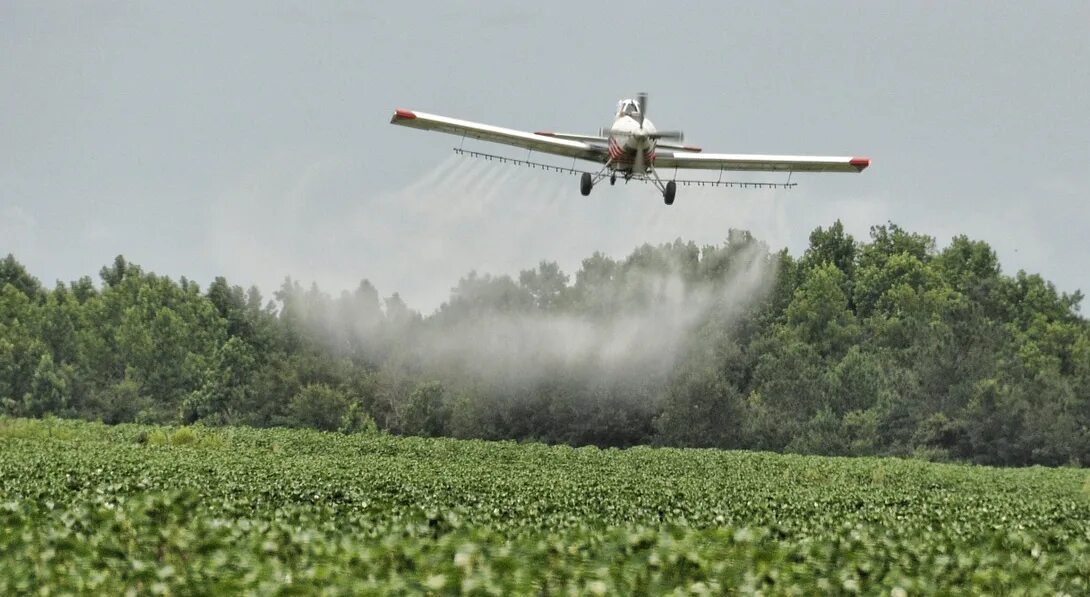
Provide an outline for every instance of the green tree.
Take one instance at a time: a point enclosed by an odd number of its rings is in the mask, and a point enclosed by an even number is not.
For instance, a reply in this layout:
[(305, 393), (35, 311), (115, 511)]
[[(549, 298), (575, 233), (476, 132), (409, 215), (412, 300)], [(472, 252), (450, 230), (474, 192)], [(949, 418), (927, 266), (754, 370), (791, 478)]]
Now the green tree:
[(6, 257), (0, 260), (0, 289), (10, 284), (19, 292), (31, 300), (39, 303), (45, 300), (45, 292), (38, 279), (30, 275), (23, 265), (16, 260), (13, 254), (9, 253)]
[(830, 408), (824, 407), (815, 414), (799, 431), (785, 449), (784, 451), (805, 454), (844, 455), (848, 455), (851, 446), (850, 439), (845, 433), (840, 420)]
[(0, 400), (8, 400), (8, 410), (17, 410), (16, 404), (30, 391), (36, 369), (41, 363), (42, 356), (50, 351), (41, 338), (42, 317), (43, 309), (34, 296), (29, 296), (12, 284), (8, 283), (0, 288)]
[(655, 421), (656, 441), (665, 445), (678, 446), (732, 448), (742, 446), (742, 397), (738, 389), (726, 380), (713, 366), (699, 366), (683, 367), (670, 387), (661, 413)]
[(857, 245), (853, 237), (845, 232), (842, 221), (838, 220), (828, 228), (817, 227), (809, 236), (810, 244), (800, 261), (801, 267), (807, 270), (828, 264), (832, 264), (844, 274), (842, 291), (850, 297), (852, 293), (851, 284), (854, 274), (858, 250)]
[(545, 311), (553, 310), (561, 305), (562, 297), (566, 290), (569, 277), (561, 271), (557, 263), (542, 261), (536, 270), (523, 270), (519, 276), (519, 285), (531, 295), (535, 308)]
[(350, 400), (344, 393), (337, 389), (321, 383), (307, 385), (292, 399), (290, 407), (290, 415), (296, 425), (316, 428), (325, 431), (334, 431), (339, 429), (349, 412)]
[(243, 413), (254, 410), (254, 389), (252, 383), (252, 377), (256, 371), (256, 358), (251, 348), (240, 337), (234, 336), (229, 338), (215, 353), (199, 388), (190, 394), (185, 400), (182, 407), (182, 418), (187, 423), (203, 420), (215, 423), (233, 423), (238, 421)]
[(100, 271), (100, 277), (108, 287), (118, 286), (130, 272), (137, 274), (141, 273), (139, 268), (132, 268), (122, 255), (118, 255), (111, 266), (104, 266)]
[(843, 289), (845, 285), (845, 275), (833, 263), (826, 263), (812, 269), (797, 290), (785, 313), (786, 323), (785, 331), (816, 350), (825, 357), (840, 358), (858, 339), (860, 331), (858, 323), (848, 304), (848, 298)]
[(985, 380), (977, 384), (971, 401), (966, 410), (966, 429), (970, 451), (968, 456), (978, 463), (1000, 465), (1024, 465), (1029, 463), (1029, 454), (1024, 450), (1021, 439), (1024, 429), (1024, 417), (1028, 404), (1020, 399), (1011, 387), (996, 380)]
[(440, 382), (427, 382), (419, 384), (409, 397), (409, 401), (404, 416), (403, 429), (407, 434), (434, 437), (444, 435), (448, 426), (449, 414), (445, 400), (445, 390)]
[(750, 403), (755, 418), (774, 427), (765, 427), (752, 431), (770, 439), (760, 441), (761, 448), (778, 450), (783, 448), (807, 421), (820, 409), (828, 403), (828, 389), (824, 383), (826, 367), (820, 355), (809, 343), (780, 337), (758, 349), (760, 354), (753, 375), (753, 392)]
[(885, 376), (885, 365), (878, 353), (866, 350), (854, 344), (837, 364), (829, 369), (827, 380), (828, 386), (829, 406), (839, 416), (849, 411), (866, 410), (876, 405), (881, 394), (888, 391), (888, 382)]
[(40, 417), (48, 414), (59, 415), (64, 413), (68, 405), (68, 382), (64, 371), (55, 364), (51, 356), (48, 352), (42, 355), (31, 379), (30, 390), (23, 398), (23, 405), (22, 412), (29, 416)]
[(107, 424), (114, 424), (130, 422), (145, 422), (146, 414), (153, 404), (152, 400), (143, 392), (139, 382), (127, 376), (118, 382), (96, 391), (92, 397), (94, 411), (97, 417)]

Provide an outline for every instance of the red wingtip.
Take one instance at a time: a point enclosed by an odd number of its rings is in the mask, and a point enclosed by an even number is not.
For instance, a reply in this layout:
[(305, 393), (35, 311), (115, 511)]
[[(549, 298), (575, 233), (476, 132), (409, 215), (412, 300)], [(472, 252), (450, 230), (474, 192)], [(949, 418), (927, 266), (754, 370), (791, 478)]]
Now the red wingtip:
[(415, 119), (416, 115), (411, 111), (399, 108), (395, 110), (395, 117), (402, 119)]
[(549, 136), (551, 137), (555, 136), (555, 133), (551, 132), (539, 131), (534, 133), (537, 135), (545, 136)]
[(849, 163), (856, 168), (860, 172), (862, 171), (870, 165), (870, 158), (862, 157), (856, 157), (851, 159)]

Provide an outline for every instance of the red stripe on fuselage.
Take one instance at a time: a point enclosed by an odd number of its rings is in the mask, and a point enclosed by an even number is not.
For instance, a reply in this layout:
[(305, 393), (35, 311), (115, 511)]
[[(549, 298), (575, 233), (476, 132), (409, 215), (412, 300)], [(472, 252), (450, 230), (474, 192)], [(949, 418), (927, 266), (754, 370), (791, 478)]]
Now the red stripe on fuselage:
[[(622, 147), (615, 138), (610, 137), (608, 147), (608, 152), (613, 163), (629, 165), (635, 163), (636, 149)], [(652, 148), (645, 151), (644, 157), (647, 163), (652, 164), (656, 157), (656, 153)]]

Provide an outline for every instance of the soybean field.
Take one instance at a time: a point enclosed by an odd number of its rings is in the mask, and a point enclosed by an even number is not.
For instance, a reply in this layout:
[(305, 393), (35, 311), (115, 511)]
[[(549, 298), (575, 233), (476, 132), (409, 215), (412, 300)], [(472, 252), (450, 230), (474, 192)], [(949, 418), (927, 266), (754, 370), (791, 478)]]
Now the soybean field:
[(622, 450), (278, 429), (122, 426), (59, 420), (0, 419), (0, 594), (222, 594), (722, 594), (1090, 594), (1090, 477), (1082, 469), (1000, 469), (885, 458), (841, 458), (644, 447)]

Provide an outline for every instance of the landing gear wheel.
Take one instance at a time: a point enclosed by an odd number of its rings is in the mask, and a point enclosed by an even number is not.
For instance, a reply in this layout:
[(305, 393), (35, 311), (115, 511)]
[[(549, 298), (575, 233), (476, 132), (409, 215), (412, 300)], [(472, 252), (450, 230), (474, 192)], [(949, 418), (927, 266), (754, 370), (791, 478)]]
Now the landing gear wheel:
[(615, 173), (611, 173), (610, 178), (610, 185), (612, 186), (616, 184), (616, 175)]
[(666, 185), (663, 193), (664, 201), (666, 205), (672, 205), (674, 202), (676, 191), (676, 185), (675, 181), (669, 181)]
[(589, 196), (593, 186), (592, 177), (590, 173), (583, 172), (581, 179), (580, 191), (583, 196)]

